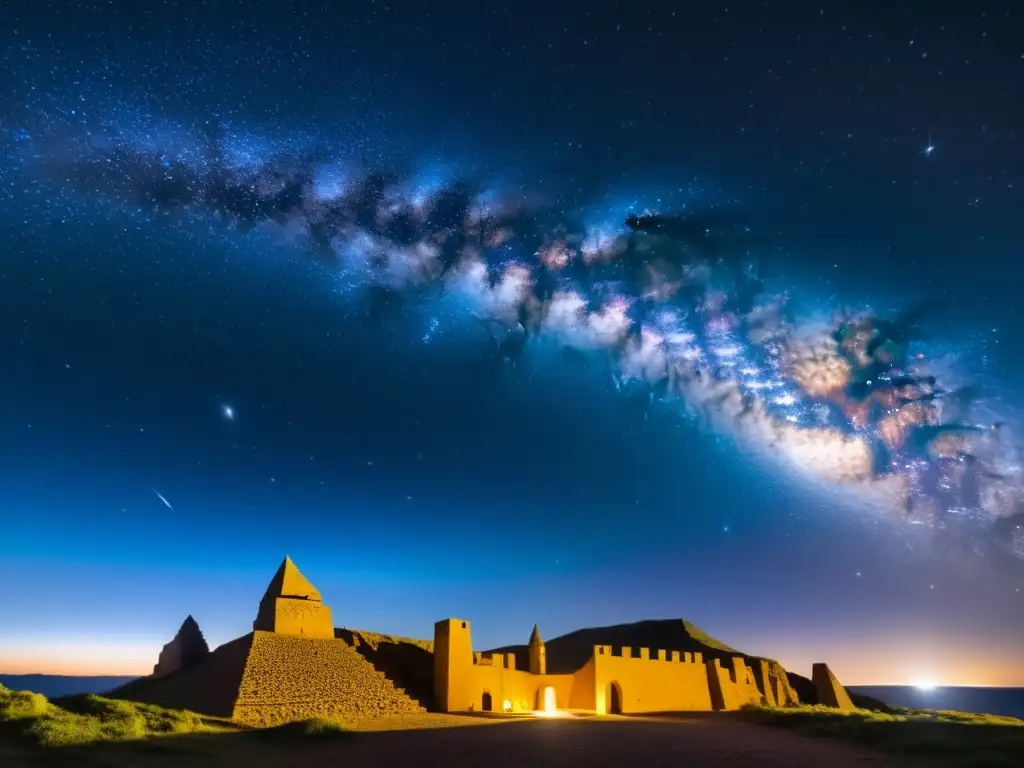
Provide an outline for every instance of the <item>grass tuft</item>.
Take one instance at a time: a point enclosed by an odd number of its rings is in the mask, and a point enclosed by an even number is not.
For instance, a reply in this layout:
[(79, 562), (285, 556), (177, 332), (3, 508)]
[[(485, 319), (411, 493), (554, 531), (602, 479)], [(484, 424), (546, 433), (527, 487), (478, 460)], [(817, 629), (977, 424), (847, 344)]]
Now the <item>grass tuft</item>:
[(13, 721), (42, 716), (49, 711), (50, 705), (46, 698), (40, 694), (24, 691), (12, 691), (0, 685), (0, 722)]
[(351, 738), (355, 733), (336, 722), (321, 718), (313, 718), (304, 720), (291, 722), (255, 731), (261, 737), (276, 740), (309, 739), (325, 740), (346, 739)]
[(916, 710), (895, 708), (890, 712), (866, 710), (840, 711), (826, 706), (804, 706), (788, 708), (755, 707), (744, 708), (743, 716), (751, 721), (772, 726), (788, 728), (808, 736), (831, 737), (860, 743), (885, 752), (927, 758), (930, 765), (1001, 768), (1020, 765), (1020, 755), (1024, 753), (1024, 722), (1016, 718), (942, 710)]

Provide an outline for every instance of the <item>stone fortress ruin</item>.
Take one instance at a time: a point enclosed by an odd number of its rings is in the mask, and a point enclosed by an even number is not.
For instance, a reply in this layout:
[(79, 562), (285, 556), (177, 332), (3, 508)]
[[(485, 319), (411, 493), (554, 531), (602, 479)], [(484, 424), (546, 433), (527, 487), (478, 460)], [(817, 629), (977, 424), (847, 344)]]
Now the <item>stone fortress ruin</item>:
[[(482, 653), (473, 651), (470, 622), (452, 617), (435, 623), (433, 641), (409, 640), (336, 627), (319, 593), (287, 556), (271, 581), (259, 605), (253, 631), (210, 651), (196, 621), (189, 615), (173, 640), (163, 647), (152, 675), (128, 683), (111, 694), (118, 697), (230, 718), (247, 725), (261, 726), (314, 717), (361, 721), (423, 712), (532, 714), (550, 716), (574, 712), (602, 715), (683, 711), (735, 710), (747, 704), (790, 705), (809, 700), (843, 709), (853, 709), (851, 698), (825, 664), (814, 664), (813, 682), (785, 672), (776, 661), (743, 655), (709, 638), (684, 621), (657, 621), (577, 631), (545, 643), (535, 625), (527, 645)], [(665, 639), (661, 647), (634, 647), (621, 643), (623, 637)]]

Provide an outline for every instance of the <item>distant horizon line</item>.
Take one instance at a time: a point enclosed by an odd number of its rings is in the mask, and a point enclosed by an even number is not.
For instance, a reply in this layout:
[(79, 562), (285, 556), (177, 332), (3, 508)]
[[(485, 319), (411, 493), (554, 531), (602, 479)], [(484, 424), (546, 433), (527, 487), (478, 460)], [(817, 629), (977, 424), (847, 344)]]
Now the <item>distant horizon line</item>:
[[(85, 678), (118, 677), (129, 677), (133, 678), (146, 677), (152, 673), (148, 672), (142, 674), (134, 673), (92, 673), (70, 674), (39, 672), (10, 672), (0, 671), (0, 676), (21, 677), (50, 677), (80, 679)], [(936, 684), (928, 690), (956, 688), (989, 689), (1024, 689), (1024, 683), (1019, 684), (1001, 685), (969, 684)], [(918, 689), (920, 686), (910, 683), (842, 683), (847, 688), (875, 688), (886, 687)]]

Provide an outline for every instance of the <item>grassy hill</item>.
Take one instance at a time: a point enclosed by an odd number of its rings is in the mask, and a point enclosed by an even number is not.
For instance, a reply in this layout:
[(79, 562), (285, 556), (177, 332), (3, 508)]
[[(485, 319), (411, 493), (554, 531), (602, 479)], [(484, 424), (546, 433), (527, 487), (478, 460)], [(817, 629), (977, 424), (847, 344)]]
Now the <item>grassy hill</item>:
[(41, 694), (24, 691), (14, 691), (0, 686), (0, 735), (6, 741), (13, 741), (46, 747), (67, 746), (103, 741), (134, 739), (161, 734), (207, 732), (237, 730), (237, 726), (223, 719), (203, 717), (191, 712), (169, 710), (154, 706), (106, 698), (91, 694), (62, 697), (51, 701)]
[(804, 736), (839, 739), (859, 743), (884, 752), (920, 760), (915, 764), (950, 768), (1015, 768), (1021, 765), (1024, 752), (1024, 721), (1010, 717), (967, 713), (944, 710), (922, 710), (891, 708), (888, 713), (860, 709), (848, 712), (817, 706), (786, 708), (747, 707), (741, 714), (744, 719), (764, 725), (789, 729)]

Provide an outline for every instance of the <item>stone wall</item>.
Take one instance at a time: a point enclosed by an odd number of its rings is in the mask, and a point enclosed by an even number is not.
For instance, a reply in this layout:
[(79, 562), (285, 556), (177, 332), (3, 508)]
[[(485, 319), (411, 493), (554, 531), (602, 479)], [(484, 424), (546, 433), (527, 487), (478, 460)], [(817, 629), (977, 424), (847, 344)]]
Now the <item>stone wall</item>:
[(329, 718), (344, 721), (375, 719), (399, 714), (424, 712), (422, 708), (353, 648), (342, 640), (325, 640), (285, 636), (258, 631), (253, 633), (253, 639), (232, 715), (234, 719), (247, 725), (261, 726), (314, 717)]

